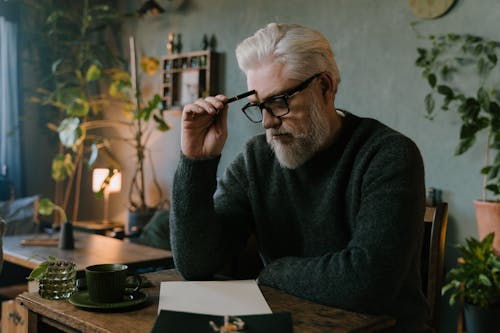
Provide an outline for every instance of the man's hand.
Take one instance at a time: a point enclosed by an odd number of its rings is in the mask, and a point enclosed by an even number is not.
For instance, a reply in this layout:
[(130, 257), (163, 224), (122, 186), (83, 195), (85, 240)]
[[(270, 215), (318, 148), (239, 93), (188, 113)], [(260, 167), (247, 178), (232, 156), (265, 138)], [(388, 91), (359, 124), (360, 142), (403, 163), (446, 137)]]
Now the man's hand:
[(186, 105), (183, 110), (182, 117), (181, 149), (184, 155), (189, 158), (204, 158), (215, 157), (221, 154), (224, 145), (227, 138), (227, 112), (228, 108), (226, 104), (227, 97), (223, 95), (210, 96), (203, 99), (199, 99), (193, 103)]

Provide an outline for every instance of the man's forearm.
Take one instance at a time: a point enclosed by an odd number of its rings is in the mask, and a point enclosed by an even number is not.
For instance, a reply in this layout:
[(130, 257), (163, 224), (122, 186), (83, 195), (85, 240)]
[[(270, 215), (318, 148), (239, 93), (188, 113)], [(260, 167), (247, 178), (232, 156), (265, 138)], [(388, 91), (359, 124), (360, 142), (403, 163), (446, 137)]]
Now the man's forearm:
[(213, 200), (213, 195), (216, 185), (216, 171), (219, 158), (193, 161), (181, 155), (181, 160), (174, 178), (171, 215), (171, 240), (176, 268), (186, 279), (208, 279), (220, 267), (222, 260), (222, 250), (220, 246), (221, 230), (216, 221)]

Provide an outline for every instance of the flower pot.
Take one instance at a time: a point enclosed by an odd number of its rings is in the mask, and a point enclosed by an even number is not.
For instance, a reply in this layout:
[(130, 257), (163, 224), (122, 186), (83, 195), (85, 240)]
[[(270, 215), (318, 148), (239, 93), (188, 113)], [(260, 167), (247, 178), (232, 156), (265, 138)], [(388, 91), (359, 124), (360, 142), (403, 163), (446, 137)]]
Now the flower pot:
[(58, 260), (56, 261), (47, 261), (47, 270), (39, 282), (39, 293), (43, 298), (52, 299), (65, 299), (69, 298), (76, 288), (76, 267), (75, 263), (67, 261)]
[(500, 307), (499, 305), (489, 308), (484, 308), (474, 305), (468, 303), (464, 303), (464, 308), (465, 324), (467, 333), (476, 333), (495, 332), (500, 326)]
[(500, 202), (496, 202), (475, 200), (474, 202), (476, 215), (478, 235), (480, 241), (485, 237), (491, 232), (495, 232), (495, 237), (493, 243), (493, 249), (498, 256), (500, 253)]

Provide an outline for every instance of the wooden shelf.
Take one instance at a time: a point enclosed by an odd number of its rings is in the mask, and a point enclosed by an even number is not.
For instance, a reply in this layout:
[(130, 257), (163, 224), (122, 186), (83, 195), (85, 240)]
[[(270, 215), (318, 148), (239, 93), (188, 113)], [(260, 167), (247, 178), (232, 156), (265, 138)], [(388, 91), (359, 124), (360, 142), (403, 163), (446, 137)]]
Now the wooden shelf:
[(215, 89), (215, 84), (214, 75), (216, 59), (216, 53), (208, 50), (185, 53), (168, 55), (163, 57), (161, 62), (162, 68), (162, 104), (164, 110), (172, 110), (181, 109), (186, 104), (192, 102), (197, 99), (213, 94)]

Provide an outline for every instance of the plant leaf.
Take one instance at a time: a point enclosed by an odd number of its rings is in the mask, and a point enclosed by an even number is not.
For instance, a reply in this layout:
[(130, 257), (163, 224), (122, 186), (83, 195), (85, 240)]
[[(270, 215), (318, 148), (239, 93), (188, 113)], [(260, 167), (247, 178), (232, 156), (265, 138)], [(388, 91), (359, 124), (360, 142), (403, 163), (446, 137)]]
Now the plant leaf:
[(439, 85), (437, 88), (438, 93), (442, 94), (449, 98), (453, 98), (454, 94), (452, 89), (448, 86), (444, 85)]
[(43, 198), (39, 200), (39, 204), (38, 211), (41, 215), (50, 215), (52, 214), (54, 209), (54, 205), (52, 201), (50, 199), (46, 198)]
[(427, 114), (432, 114), (435, 108), (435, 101), (433, 95), (430, 93), (425, 96), (425, 106)]
[(155, 121), (157, 125), (156, 128), (161, 131), (164, 132), (169, 130), (170, 128), (170, 126), (166, 123), (164, 119), (156, 115), (153, 115), (154, 121)]
[(481, 273), (478, 277), (478, 278), (482, 284), (489, 287), (492, 286), (492, 282), (490, 280), (486, 275), (482, 274)]
[(493, 193), (493, 194), (498, 195), (500, 194), (500, 186), (495, 184), (488, 184), (485, 188)]
[(477, 98), (480, 105), (484, 110), (488, 111), (490, 108), (490, 100), (489, 95), (485, 88), (482, 85), (478, 90), (477, 94)]
[(66, 147), (72, 147), (79, 141), (81, 134), (80, 123), (80, 119), (77, 117), (73, 117), (71, 118), (67, 118), (62, 121), (58, 128), (59, 138), (62, 144)]
[(99, 67), (94, 64), (92, 64), (88, 69), (86, 73), (86, 81), (89, 82), (97, 80), (101, 77), (101, 71)]
[(435, 87), (437, 80), (436, 75), (432, 73), (430, 74), (429, 74), (427, 78), (428, 80), (429, 85), (433, 88)]
[(64, 181), (74, 172), (75, 166), (73, 162), (70, 154), (61, 155), (63, 154), (57, 154), (54, 158), (52, 162), (52, 178), (56, 181)]
[(485, 175), (489, 173), (489, 172), (492, 168), (492, 166), (486, 166), (482, 168), (480, 172), (481, 174)]
[(474, 135), (473, 137), (468, 137), (460, 140), (460, 142), (458, 146), (455, 151), (455, 155), (460, 155), (462, 154), (471, 148), (474, 144), (476, 139)]
[(32, 280), (38, 281), (41, 279), (42, 279), (46, 272), (48, 267), (48, 264), (44, 262), (43, 262), (36, 268), (32, 270), (30, 274), (27, 278), (30, 281), (34, 281)]
[(99, 151), (96, 144), (94, 143), (92, 143), (90, 147), (91, 151), (91, 153), (88, 160), (88, 164), (90, 167), (94, 164), (97, 159), (98, 155), (98, 151)]

